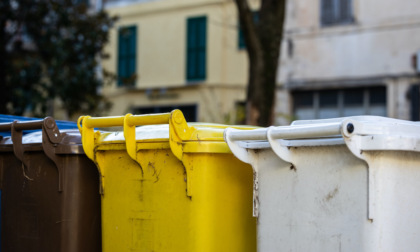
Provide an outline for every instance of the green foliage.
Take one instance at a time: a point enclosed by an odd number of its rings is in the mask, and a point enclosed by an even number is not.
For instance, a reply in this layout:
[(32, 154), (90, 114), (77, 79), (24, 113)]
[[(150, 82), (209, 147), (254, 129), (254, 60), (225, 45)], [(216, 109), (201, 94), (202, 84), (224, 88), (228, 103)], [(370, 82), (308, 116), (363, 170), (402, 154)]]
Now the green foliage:
[(108, 42), (108, 32), (116, 20), (115, 16), (110, 18), (106, 12), (89, 10), (87, 5), (81, 1), (71, 0), (2, 0), (0, 4), (0, 48), (0, 70), (0, 81), (2, 85), (1, 96), (0, 113), (21, 114), (28, 111), (37, 116), (44, 116), (51, 113), (51, 103), (56, 98), (60, 99), (70, 116), (77, 113), (98, 113), (109, 105), (99, 93), (98, 90), (106, 79), (98, 78), (98, 73), (105, 78), (113, 78), (109, 73), (100, 73), (98, 65), (104, 45)]

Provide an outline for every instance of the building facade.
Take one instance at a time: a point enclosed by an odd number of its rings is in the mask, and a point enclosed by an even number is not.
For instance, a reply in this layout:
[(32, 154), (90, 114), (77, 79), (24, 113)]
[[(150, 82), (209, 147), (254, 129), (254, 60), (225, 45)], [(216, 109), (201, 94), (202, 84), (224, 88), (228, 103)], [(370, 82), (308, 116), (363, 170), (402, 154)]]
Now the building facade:
[(279, 84), (277, 104), (278, 123), (282, 123), (283, 115), (291, 114), (291, 119), (311, 119), (370, 114), (409, 120), (419, 120), (419, 72), (415, 69), (414, 56), (420, 49), (420, 1), (414, 0), (399, 1), (395, 0), (321, 0), (314, 1), (298, 0), (289, 0), (288, 5), (284, 39), (282, 45), (282, 54), (278, 80)]
[[(245, 48), (241, 42), (236, 9), (233, 1), (219, 0), (165, 0), (139, 1), (108, 1), (105, 6), (110, 15), (119, 15), (119, 21), (110, 35), (110, 42), (105, 51), (110, 57), (102, 62), (105, 69), (118, 75), (115, 82), (104, 87), (103, 93), (113, 104), (110, 115), (118, 115), (129, 113), (137, 114), (167, 112), (177, 108), (182, 109), (188, 121), (205, 121), (223, 123), (233, 123), (239, 121), (242, 114), (235, 112), (243, 105), (248, 74), (248, 62)], [(253, 1), (256, 9), (258, 1)]]
[[(409, 120), (419, 120), (419, 71), (415, 69), (414, 55), (420, 51), (420, 2), (416, 0), (399, 1), (395, 0), (319, 0), (315, 1), (288, 0), (283, 40), (279, 62), (276, 108), (276, 125), (285, 125), (296, 119), (314, 119), (360, 115), (377, 115)], [(108, 0), (104, 8), (121, 18), (110, 35), (110, 43), (105, 50), (109, 58), (103, 62), (103, 67), (117, 76), (116, 82), (104, 87), (103, 94), (114, 103), (110, 115), (166, 112), (176, 108), (182, 109), (189, 121), (204, 121), (224, 123), (237, 123), (242, 121), (248, 74), (248, 60), (239, 29), (237, 12), (233, 0)], [(253, 10), (258, 10), (259, 0), (251, 0)]]

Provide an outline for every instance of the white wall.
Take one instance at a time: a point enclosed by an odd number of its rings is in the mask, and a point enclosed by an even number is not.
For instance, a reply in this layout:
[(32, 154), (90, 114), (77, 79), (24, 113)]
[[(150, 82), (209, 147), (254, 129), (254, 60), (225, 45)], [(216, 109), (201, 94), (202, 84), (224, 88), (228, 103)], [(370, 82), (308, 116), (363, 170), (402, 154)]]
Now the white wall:
[[(353, 78), (411, 74), (415, 73), (411, 65), (411, 55), (420, 49), (420, 0), (353, 0), (355, 20), (354, 24), (329, 27), (321, 27), (319, 15), (320, 9), (320, 1), (298, 0), (290, 0), (288, 8), (285, 37), (283, 44), (281, 64), (279, 75), (279, 82), (284, 83), (292, 80), (324, 80), (342, 78)], [(287, 56), (287, 40), (293, 41), (293, 57)]]

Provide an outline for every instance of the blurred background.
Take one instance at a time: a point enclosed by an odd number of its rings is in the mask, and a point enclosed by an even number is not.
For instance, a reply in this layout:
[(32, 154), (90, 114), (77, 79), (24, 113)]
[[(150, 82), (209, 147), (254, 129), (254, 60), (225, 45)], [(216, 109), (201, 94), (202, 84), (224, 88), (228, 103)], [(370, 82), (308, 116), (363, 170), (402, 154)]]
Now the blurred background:
[[(253, 94), (268, 87), (262, 85), (248, 93), (250, 65), (254, 60), (249, 55), (246, 41), (252, 41), (252, 32), (247, 31), (246, 18), (240, 18), (240, 0), (3, 0), (0, 4), (1, 46), (0, 50), (1, 114), (43, 117), (49, 115), (61, 120), (74, 120), (83, 113), (97, 116), (169, 112), (176, 108), (181, 109), (187, 120), (234, 124), (246, 124), (247, 102)], [(286, 125), (297, 119), (316, 119), (360, 115), (377, 115), (409, 120), (420, 120), (420, 0), (286, 0), (284, 10), (279, 7), (279, 15), (284, 14), (284, 22), (264, 17), (268, 11), (259, 11), (263, 6), (260, 0), (248, 0), (247, 5), (260, 36), (266, 35), (263, 28), (270, 24), (280, 31), (281, 38), (273, 88), (268, 91), (274, 94), (271, 124)]]

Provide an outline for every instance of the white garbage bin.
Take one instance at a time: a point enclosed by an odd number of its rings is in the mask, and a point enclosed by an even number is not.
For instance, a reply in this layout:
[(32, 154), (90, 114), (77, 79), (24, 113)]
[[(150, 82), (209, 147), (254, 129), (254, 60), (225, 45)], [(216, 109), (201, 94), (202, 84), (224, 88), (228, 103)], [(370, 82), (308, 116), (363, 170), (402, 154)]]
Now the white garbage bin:
[(258, 216), (258, 250), (262, 252), (285, 251), (420, 251), (420, 123), (373, 116), (360, 116), (343, 118), (294, 122), (291, 126), (272, 127), (248, 131), (229, 128), (225, 132), (225, 139), (235, 156), (244, 162), (251, 164), (254, 170), (254, 215)]

